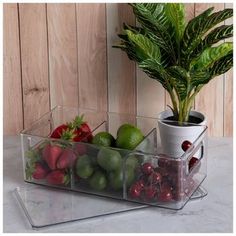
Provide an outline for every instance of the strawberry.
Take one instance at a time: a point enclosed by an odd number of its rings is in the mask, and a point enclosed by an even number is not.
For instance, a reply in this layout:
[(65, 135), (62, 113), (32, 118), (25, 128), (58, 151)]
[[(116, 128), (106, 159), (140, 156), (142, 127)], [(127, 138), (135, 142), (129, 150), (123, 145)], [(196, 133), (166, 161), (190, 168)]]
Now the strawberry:
[(51, 184), (61, 185), (65, 184), (63, 185), (68, 185), (70, 181), (70, 179), (69, 175), (64, 172), (66, 171), (60, 170), (56, 170), (52, 171), (48, 174), (46, 178), (48, 183)]
[(74, 150), (77, 155), (81, 156), (87, 153), (87, 149), (85, 145), (81, 143), (76, 143), (74, 146)]
[(37, 162), (35, 163), (34, 172), (32, 173), (32, 177), (35, 179), (44, 179), (47, 175), (49, 171), (48, 167), (47, 167), (39, 162)]
[(52, 138), (55, 138), (60, 139), (63, 132), (67, 130), (69, 130), (69, 128), (68, 124), (63, 124), (59, 126), (52, 132), (53, 133), (49, 136)]
[(52, 138), (56, 138), (70, 141), (79, 142), (91, 142), (93, 137), (92, 134), (91, 130), (87, 123), (84, 121), (83, 120), (83, 115), (81, 116), (76, 116), (74, 120), (73, 121), (66, 124), (63, 124), (59, 126), (54, 130), (50, 136)]
[(91, 130), (87, 123), (84, 120), (83, 122), (84, 115), (80, 116), (75, 117), (75, 118), (72, 123), (72, 127), (76, 130), (74, 131), (75, 137), (74, 136), (73, 141), (78, 142), (82, 141), (83, 142), (91, 142), (93, 137), (92, 135), (92, 131)]
[(59, 169), (63, 169), (68, 168), (74, 166), (74, 164), (76, 160), (77, 157), (76, 156), (74, 152), (70, 149), (64, 149), (62, 153), (58, 159), (56, 165), (57, 168)]
[(41, 162), (37, 161), (35, 162), (27, 162), (26, 165), (25, 171), (26, 175), (26, 179), (32, 179), (32, 176), (35, 179), (44, 179), (47, 175), (49, 171), (49, 169), (44, 162), (44, 164)]
[(51, 170), (55, 170), (56, 168), (56, 164), (58, 159), (62, 152), (62, 148), (60, 146), (51, 144), (49, 144), (45, 146), (42, 153), (43, 157), (43, 158), (47, 163)]

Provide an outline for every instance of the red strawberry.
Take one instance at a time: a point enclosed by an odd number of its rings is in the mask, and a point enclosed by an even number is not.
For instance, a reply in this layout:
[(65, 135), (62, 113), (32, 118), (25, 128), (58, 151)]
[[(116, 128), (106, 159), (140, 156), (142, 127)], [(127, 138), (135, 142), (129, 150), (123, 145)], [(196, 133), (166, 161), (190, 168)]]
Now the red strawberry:
[(74, 152), (70, 149), (65, 149), (60, 156), (57, 161), (56, 166), (59, 169), (63, 169), (68, 168), (74, 166), (74, 164), (76, 160), (77, 157), (76, 156)]
[(74, 147), (74, 150), (77, 155), (81, 156), (87, 153), (87, 149), (85, 145), (82, 143), (76, 143)]
[(43, 153), (43, 158), (47, 163), (51, 170), (55, 170), (56, 168), (56, 164), (59, 157), (62, 152), (62, 148), (56, 145), (49, 144), (45, 146), (42, 153)]
[(49, 170), (46, 166), (41, 164), (42, 163), (37, 162), (35, 163), (34, 172), (32, 173), (32, 177), (35, 179), (44, 179), (47, 175), (49, 171)]
[(69, 126), (67, 124), (63, 124), (59, 126), (52, 132), (53, 133), (49, 136), (52, 138), (55, 138), (60, 139), (63, 132), (67, 130), (69, 130)]
[(46, 178), (48, 183), (50, 184), (63, 185), (61, 184), (67, 185), (70, 181), (69, 176), (65, 174), (65, 172), (61, 170), (56, 170), (52, 171), (48, 174)]
[(87, 123), (84, 121), (83, 120), (84, 116), (83, 115), (81, 116), (77, 116), (72, 123), (72, 127), (75, 128), (75, 132), (74, 132), (76, 136), (73, 139), (73, 141), (78, 142), (80, 141), (85, 142), (91, 142), (93, 137), (92, 134), (91, 130)]

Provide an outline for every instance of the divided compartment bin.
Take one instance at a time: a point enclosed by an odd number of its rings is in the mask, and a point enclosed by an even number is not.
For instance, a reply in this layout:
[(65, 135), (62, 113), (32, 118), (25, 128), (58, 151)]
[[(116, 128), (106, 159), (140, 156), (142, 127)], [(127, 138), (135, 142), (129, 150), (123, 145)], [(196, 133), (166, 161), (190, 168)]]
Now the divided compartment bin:
[[(23, 165), (24, 169), (24, 179), (26, 182), (58, 188), (119, 199), (173, 209), (180, 209), (184, 206), (206, 177), (207, 143), (206, 127), (203, 128), (198, 137), (187, 151), (180, 157), (168, 157), (163, 153), (158, 128), (158, 120), (154, 118), (140, 117), (127, 114), (121, 114), (109, 112), (98, 112), (94, 110), (75, 108), (62, 107), (58, 106), (43, 116), (30, 127), (21, 132)], [(145, 137), (141, 143), (133, 150), (127, 150), (113, 147), (109, 148), (101, 147), (90, 143), (80, 142), (71, 142), (58, 139), (51, 139), (50, 135), (56, 127), (72, 120), (75, 116), (84, 114), (84, 120), (88, 123), (92, 130), (93, 135), (102, 131), (108, 131), (116, 138), (117, 129), (124, 123), (130, 123), (135, 125), (142, 130)], [(42, 157), (47, 145), (58, 145), (62, 151), (62, 156), (64, 151), (69, 160), (69, 165), (64, 171), (64, 177), (59, 185), (52, 183), (54, 179), (49, 183), (46, 177), (42, 179), (32, 176), (33, 168), (36, 162), (40, 162), (49, 169), (46, 162)], [(201, 151), (201, 157), (191, 170), (189, 170), (189, 163), (194, 154)], [(151, 166), (152, 172), (148, 174), (144, 174), (144, 164)], [(104, 163), (103, 156), (110, 156), (111, 163)], [(139, 188), (135, 188), (139, 184)]]

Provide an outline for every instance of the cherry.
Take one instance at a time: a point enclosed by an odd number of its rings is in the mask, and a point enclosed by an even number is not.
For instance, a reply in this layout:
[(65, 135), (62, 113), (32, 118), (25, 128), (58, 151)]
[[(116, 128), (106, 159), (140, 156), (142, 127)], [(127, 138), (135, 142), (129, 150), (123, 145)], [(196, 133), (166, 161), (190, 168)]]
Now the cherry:
[(151, 178), (149, 180), (151, 184), (157, 184), (161, 182), (162, 178), (161, 174), (159, 172), (155, 172), (151, 174), (149, 178)]
[(160, 157), (159, 159), (158, 157), (158, 166), (162, 168), (167, 168), (171, 167), (171, 161), (168, 159), (164, 157)]
[(141, 180), (138, 180), (135, 184), (140, 186), (141, 189), (143, 189), (145, 185), (145, 183), (144, 179), (139, 179)]
[(162, 182), (161, 187), (161, 192), (169, 191), (170, 193), (173, 189), (173, 188), (169, 182), (165, 181), (166, 182)]
[(155, 172), (159, 172), (163, 177), (165, 177), (169, 175), (169, 172), (165, 169), (167, 168), (163, 168), (157, 167), (156, 169), (155, 167)]
[(192, 144), (190, 141), (186, 140), (182, 143), (182, 145), (181, 146), (183, 151), (187, 151), (188, 148), (189, 150), (189, 148)]
[(157, 188), (156, 190), (153, 186), (149, 186), (145, 188), (145, 198), (148, 200), (150, 200), (154, 198), (157, 192)]
[(189, 172), (194, 166), (195, 165), (199, 162), (198, 158), (194, 157), (192, 157), (189, 162)]
[(151, 163), (144, 163), (142, 166), (142, 172), (146, 175), (150, 175), (154, 170), (153, 165), (152, 167)]
[(130, 187), (129, 192), (131, 198), (136, 198), (140, 197), (141, 192), (141, 188), (140, 185), (136, 184), (134, 184)]
[(163, 191), (159, 194), (158, 199), (158, 200), (166, 202), (172, 200), (173, 196), (172, 197), (172, 192), (170, 190), (166, 190), (164, 191)]

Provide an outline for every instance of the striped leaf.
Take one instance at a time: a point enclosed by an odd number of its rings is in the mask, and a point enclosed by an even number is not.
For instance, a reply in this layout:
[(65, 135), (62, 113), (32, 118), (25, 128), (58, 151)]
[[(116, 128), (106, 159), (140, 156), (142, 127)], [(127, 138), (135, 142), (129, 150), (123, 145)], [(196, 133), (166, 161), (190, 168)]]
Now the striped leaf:
[(211, 8), (205, 11), (197, 17), (193, 18), (188, 24), (186, 27), (183, 37), (182, 42), (181, 58), (184, 58), (181, 65), (188, 69), (189, 63), (195, 56), (192, 53), (198, 46), (200, 44), (205, 33), (221, 22), (233, 16), (233, 10), (231, 9), (225, 9), (221, 11), (210, 14), (212, 12), (213, 8)]
[(228, 70), (232, 68), (233, 64), (233, 51), (230, 51), (227, 55), (223, 57), (214, 63), (213, 66), (208, 70), (211, 72), (211, 76), (214, 77), (222, 74), (227, 72)]
[(138, 3), (134, 4), (131, 4), (133, 8), (134, 13), (136, 16), (137, 20), (146, 31), (146, 33), (151, 40), (153, 41), (162, 49), (167, 53), (173, 62), (176, 61), (176, 57), (174, 47), (175, 42), (174, 37), (174, 32), (173, 27), (170, 23), (165, 13), (165, 4), (163, 3)]
[(173, 26), (175, 37), (178, 43), (179, 44), (182, 38), (185, 28), (185, 23), (186, 25), (185, 18), (184, 4), (174, 3), (168, 3), (165, 5), (165, 9), (166, 15)]
[(139, 53), (143, 55), (143, 60), (145, 60), (149, 58), (151, 58), (159, 62), (160, 62), (161, 54), (160, 56), (160, 51), (159, 47), (155, 44), (148, 38), (145, 36), (141, 34), (135, 34), (131, 31), (130, 30), (126, 30), (127, 35), (129, 39), (135, 46), (137, 51), (139, 51)]
[(203, 70), (207, 69), (215, 63), (216, 61), (225, 56), (230, 52), (233, 50), (233, 44), (230, 42), (225, 42), (227, 43), (222, 43), (222, 44), (216, 47), (212, 47), (205, 49), (201, 55), (196, 59), (191, 62), (191, 70)]
[(213, 30), (202, 40), (201, 41), (196, 49), (190, 54), (195, 55), (191, 57), (195, 58), (198, 57), (202, 52), (204, 50), (209, 47), (210, 47), (215, 44), (224, 39), (229, 38), (233, 36), (233, 25), (223, 25), (218, 27)]

